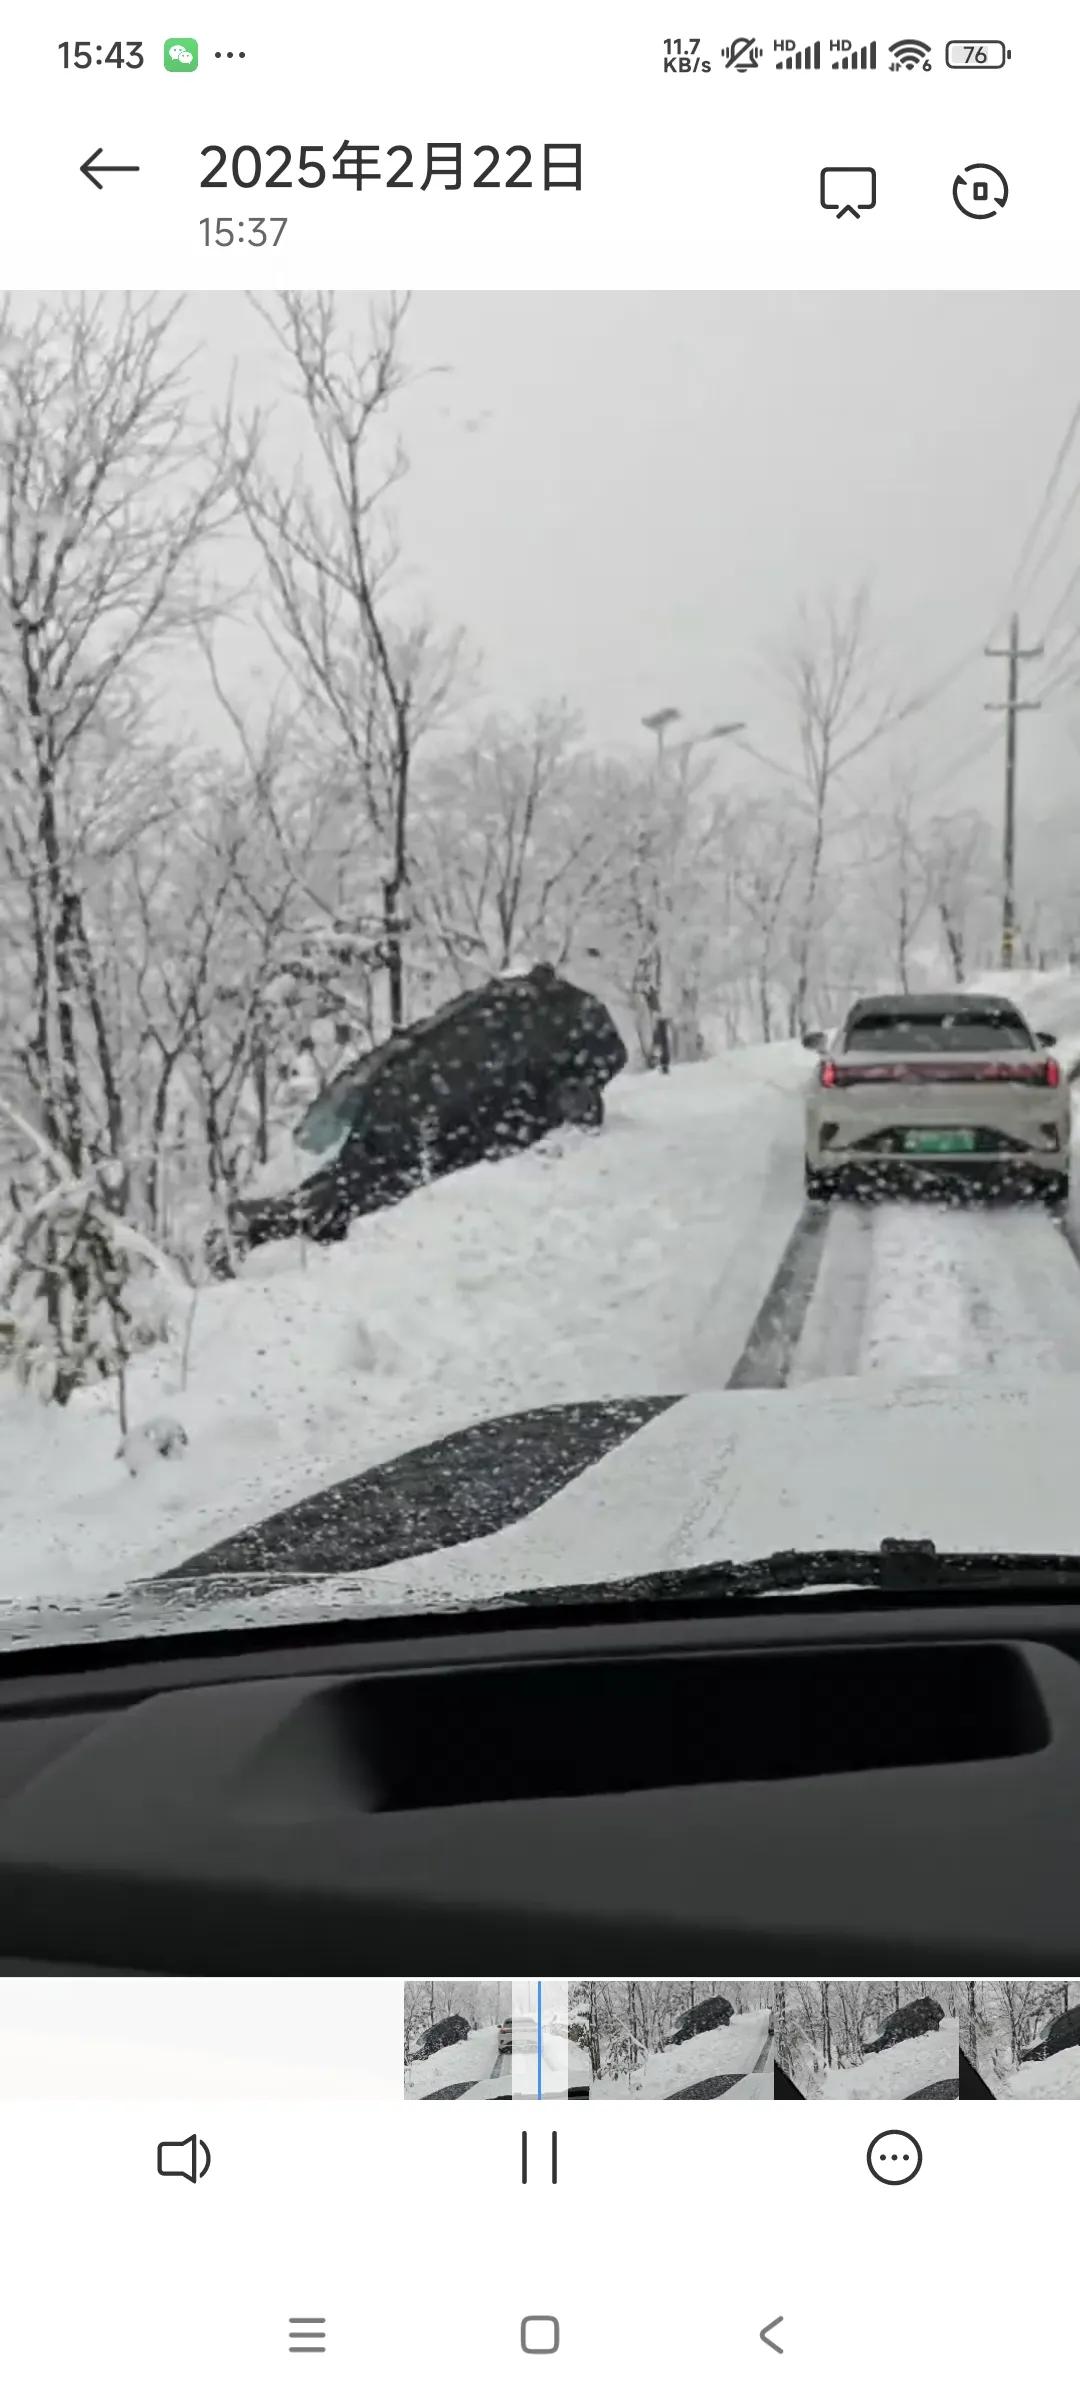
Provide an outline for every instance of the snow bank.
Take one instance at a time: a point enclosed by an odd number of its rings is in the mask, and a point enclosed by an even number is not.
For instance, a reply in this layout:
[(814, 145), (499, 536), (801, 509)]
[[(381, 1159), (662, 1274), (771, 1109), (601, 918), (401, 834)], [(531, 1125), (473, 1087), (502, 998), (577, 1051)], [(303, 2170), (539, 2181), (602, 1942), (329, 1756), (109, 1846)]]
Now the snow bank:
[(160, 1570), (279, 1507), (443, 1432), (497, 1414), (543, 1403), (722, 1386), (739, 1354), (801, 1204), (803, 1051), (788, 1043), (676, 1069), (669, 1078), (625, 1077), (610, 1088), (607, 1126), (599, 1136), (564, 1130), (521, 1156), (464, 1170), (355, 1225), (347, 1243), (325, 1251), (287, 1243), (253, 1254), (236, 1283), (210, 1286), (198, 1299), (187, 1389), (180, 1393), (176, 1358), (162, 1351), (137, 1361), (129, 1373), (129, 1420), (135, 1425), (165, 1410), (189, 1436), (183, 1458), (153, 1460), (133, 1479), (118, 1462), (114, 1395), (105, 1388), (78, 1394), (66, 1410), (43, 1408), (0, 1377), (0, 1598), (86, 1596)]
[(893, 2048), (868, 2056), (855, 2067), (827, 2070), (810, 2096), (828, 2100), (897, 2099), (911, 2096), (934, 2084), (959, 2076), (959, 2021), (946, 2018), (935, 2032), (896, 2044)]
[[(752, 2076), (769, 2038), (770, 2022), (768, 2010), (734, 2016), (728, 2026), (708, 2031), (674, 2047), (651, 2054), (628, 2076), (597, 2079), (592, 2086), (592, 2100), (637, 2098), (663, 2100), (688, 2087), (720, 2075)], [(771, 2096), (771, 2073), (753, 2079), (768, 2082)]]
[(990, 970), (973, 978), (967, 989), (999, 994), (1013, 1001), (1035, 1031), (1046, 1030), (1057, 1034), (1056, 1052), (1067, 1075), (1080, 1060), (1080, 973), (1068, 967), (1050, 970), (1017, 969), (1012, 971)]
[(490, 2077), (496, 2061), (498, 2036), (496, 2026), (485, 2026), (471, 2031), (466, 2039), (438, 2050), (429, 2059), (412, 2061), (406, 2069), (405, 2089), (407, 2098), (420, 2100), (445, 2087)]
[(1073, 2046), (1057, 2052), (1048, 2059), (1025, 2064), (999, 2083), (997, 2096), (1002, 2099), (1019, 2100), (1055, 2100), (1080, 2099), (1080, 2048)]

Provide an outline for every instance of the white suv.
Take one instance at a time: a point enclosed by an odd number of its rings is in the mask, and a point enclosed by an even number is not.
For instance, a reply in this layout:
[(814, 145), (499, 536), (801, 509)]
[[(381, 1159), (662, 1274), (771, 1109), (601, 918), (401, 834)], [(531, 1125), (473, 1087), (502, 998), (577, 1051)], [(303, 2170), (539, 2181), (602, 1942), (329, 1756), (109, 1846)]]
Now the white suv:
[(949, 1185), (1007, 1186), (1063, 1207), (1069, 1192), (1070, 1088), (1052, 1054), (1053, 1034), (1033, 1032), (1012, 1002), (989, 995), (883, 995), (857, 1001), (836, 1037), (807, 1033), (803, 1043), (821, 1054), (818, 1072), (806, 1102), (806, 1190), (811, 1198), (826, 1198), (843, 1186), (919, 1189)]

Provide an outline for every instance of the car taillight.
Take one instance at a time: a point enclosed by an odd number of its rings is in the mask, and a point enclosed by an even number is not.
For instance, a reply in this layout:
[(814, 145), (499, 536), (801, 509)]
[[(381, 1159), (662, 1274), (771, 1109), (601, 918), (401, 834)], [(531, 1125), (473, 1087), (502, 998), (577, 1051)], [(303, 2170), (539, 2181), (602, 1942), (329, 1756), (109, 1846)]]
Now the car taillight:
[(820, 1082), (830, 1085), (961, 1083), (965, 1084), (1010, 1083), (1057, 1087), (1062, 1081), (1060, 1064), (1055, 1058), (1021, 1056), (975, 1059), (936, 1055), (885, 1062), (837, 1063), (831, 1060), (824, 1062), (820, 1071)]

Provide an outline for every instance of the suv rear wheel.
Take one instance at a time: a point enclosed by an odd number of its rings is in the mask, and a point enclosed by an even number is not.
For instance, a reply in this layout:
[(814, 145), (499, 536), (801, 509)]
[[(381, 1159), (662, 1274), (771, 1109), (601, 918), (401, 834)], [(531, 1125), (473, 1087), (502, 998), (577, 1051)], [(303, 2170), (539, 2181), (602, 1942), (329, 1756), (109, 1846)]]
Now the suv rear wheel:
[(807, 1159), (804, 1166), (804, 1184), (806, 1197), (811, 1200), (825, 1201), (832, 1197), (833, 1187), (833, 1179), (813, 1168)]
[(566, 1078), (555, 1086), (554, 1099), (558, 1121), (562, 1123), (595, 1126), (602, 1125), (604, 1116), (603, 1094), (599, 1087), (584, 1078)]

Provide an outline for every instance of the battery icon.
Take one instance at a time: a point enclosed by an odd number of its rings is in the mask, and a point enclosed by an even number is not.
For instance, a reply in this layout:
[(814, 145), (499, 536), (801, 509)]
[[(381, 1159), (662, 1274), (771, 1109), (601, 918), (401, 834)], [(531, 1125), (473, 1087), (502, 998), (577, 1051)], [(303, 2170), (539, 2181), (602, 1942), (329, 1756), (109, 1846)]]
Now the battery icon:
[(947, 67), (953, 69), (993, 69), (1003, 67), (1012, 54), (1002, 41), (951, 40), (946, 44), (945, 62)]

